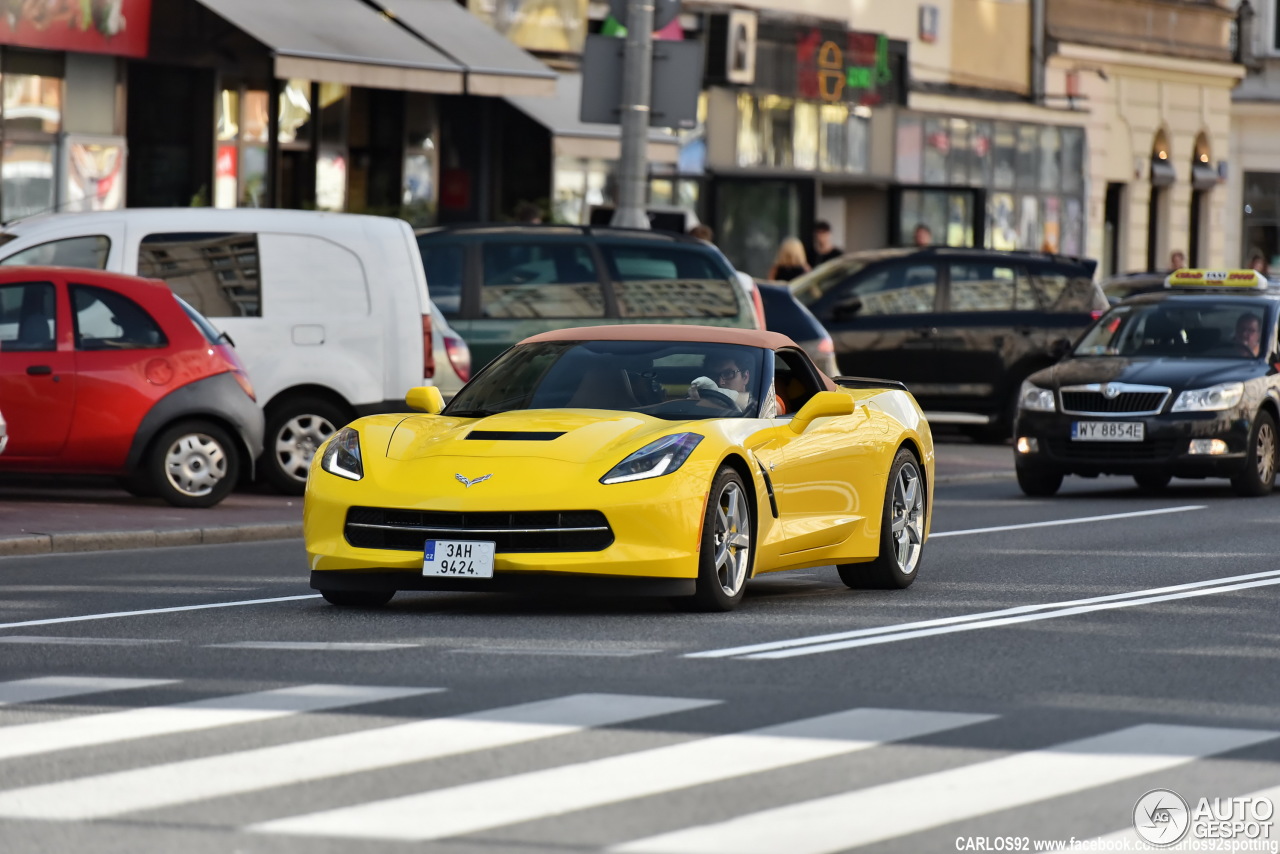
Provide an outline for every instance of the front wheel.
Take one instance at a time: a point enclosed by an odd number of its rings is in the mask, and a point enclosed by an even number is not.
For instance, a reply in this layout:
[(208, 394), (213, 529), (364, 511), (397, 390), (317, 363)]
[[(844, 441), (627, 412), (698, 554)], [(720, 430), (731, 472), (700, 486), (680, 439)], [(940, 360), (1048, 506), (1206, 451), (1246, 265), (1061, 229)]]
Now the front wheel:
[(1232, 480), (1232, 485), (1237, 494), (1248, 497), (1262, 496), (1270, 493), (1273, 488), (1276, 472), (1277, 435), (1275, 421), (1268, 412), (1259, 412), (1255, 420), (1254, 428), (1251, 432), (1244, 467)]
[(727, 467), (720, 470), (713, 481), (703, 521), (696, 592), (691, 598), (676, 601), (678, 605), (692, 610), (712, 612), (733, 610), (740, 602), (753, 566), (754, 531), (750, 504), (742, 479), (733, 469)]
[(284, 402), (270, 411), (266, 422), (265, 447), (261, 465), (263, 475), (278, 492), (291, 495), (303, 495), (311, 462), (318, 447), (348, 421), (339, 408), (326, 400), (310, 397), (299, 397)]
[(1050, 470), (1035, 470), (1023, 468), (1016, 468), (1016, 475), (1019, 486), (1025, 495), (1032, 497), (1049, 497), (1055, 495), (1063, 482), (1064, 476), (1062, 472)]
[(839, 565), (837, 570), (842, 581), (849, 587), (856, 589), (904, 589), (914, 582), (921, 559), (927, 516), (926, 485), (915, 456), (905, 448), (898, 451), (890, 471), (883, 507), (879, 555), (873, 562)]
[(321, 594), (326, 601), (334, 605), (344, 607), (365, 607), (370, 608), (384, 606), (395, 596), (395, 591), (367, 591), (321, 590)]
[(145, 472), (151, 492), (176, 507), (210, 507), (222, 501), (231, 491), (237, 481), (240, 465), (238, 450), (230, 435), (221, 427), (208, 422), (192, 421), (173, 425), (158, 436), (152, 446), (145, 464)]

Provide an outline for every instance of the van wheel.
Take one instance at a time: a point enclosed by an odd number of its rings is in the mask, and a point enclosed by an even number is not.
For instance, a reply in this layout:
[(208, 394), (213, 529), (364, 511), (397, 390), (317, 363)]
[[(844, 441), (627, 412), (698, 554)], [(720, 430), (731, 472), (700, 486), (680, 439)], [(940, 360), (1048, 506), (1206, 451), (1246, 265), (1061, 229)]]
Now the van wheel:
[(230, 435), (222, 428), (209, 422), (189, 421), (173, 425), (160, 434), (152, 445), (145, 463), (145, 470), (154, 494), (176, 507), (211, 507), (225, 498), (235, 485), (239, 473), (240, 463), (238, 450)]
[(301, 495), (304, 491), (309, 468), (317, 448), (350, 419), (334, 404), (319, 398), (299, 397), (284, 402), (272, 408), (266, 422), (262, 474), (277, 491), (291, 495)]

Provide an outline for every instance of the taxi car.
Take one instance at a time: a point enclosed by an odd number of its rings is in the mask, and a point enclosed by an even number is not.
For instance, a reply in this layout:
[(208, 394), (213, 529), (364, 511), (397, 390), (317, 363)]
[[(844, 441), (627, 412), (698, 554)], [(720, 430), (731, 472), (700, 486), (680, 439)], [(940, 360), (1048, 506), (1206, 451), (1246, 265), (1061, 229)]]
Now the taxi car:
[(332, 436), (314, 459), (304, 498), (304, 535), (312, 586), (336, 606), (384, 605), (399, 590), (519, 590), (666, 595), (693, 609), (724, 612), (738, 605), (748, 578), (764, 572), (834, 564), (850, 587), (904, 588), (915, 581), (929, 527), (935, 456), (929, 426), (913, 397), (899, 383), (826, 377), (790, 338), (766, 331), (671, 325), (626, 325), (555, 330), (530, 337), (503, 353), (475, 376), (445, 407), (437, 387), (410, 389), (405, 402), (418, 413), (365, 416)]
[(1277, 424), (1280, 420), (1280, 384), (1277, 321), (1280, 293), (1254, 270), (1215, 271), (1182, 269), (1168, 275), (1163, 290), (1131, 297), (1107, 311), (1080, 339), (1067, 359), (1030, 376), (1021, 389), (1015, 431), (1015, 463), (1019, 486), (1028, 496), (1054, 495), (1067, 473), (1092, 477), (1101, 474), (1131, 475), (1141, 488), (1162, 489), (1174, 478), (1229, 478), (1236, 493), (1249, 497), (1270, 493), (1276, 474)]

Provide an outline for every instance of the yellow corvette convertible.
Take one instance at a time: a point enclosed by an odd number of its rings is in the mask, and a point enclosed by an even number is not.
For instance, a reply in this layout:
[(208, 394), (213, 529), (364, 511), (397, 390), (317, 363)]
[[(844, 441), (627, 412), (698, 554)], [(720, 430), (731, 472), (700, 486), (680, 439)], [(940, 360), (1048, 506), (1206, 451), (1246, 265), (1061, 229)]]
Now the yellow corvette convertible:
[(436, 388), (415, 388), (405, 398), (413, 413), (362, 417), (338, 432), (316, 453), (305, 490), (304, 531), (313, 587), (335, 605), (377, 606), (401, 590), (552, 590), (660, 595), (697, 610), (726, 611), (739, 604), (747, 580), (761, 573), (834, 564), (849, 587), (905, 588), (916, 578), (929, 529), (934, 452), (930, 429), (913, 397), (897, 382), (825, 377), (792, 340), (775, 333), (691, 326), (630, 325), (559, 330), (530, 337), (493, 360), (445, 406)]

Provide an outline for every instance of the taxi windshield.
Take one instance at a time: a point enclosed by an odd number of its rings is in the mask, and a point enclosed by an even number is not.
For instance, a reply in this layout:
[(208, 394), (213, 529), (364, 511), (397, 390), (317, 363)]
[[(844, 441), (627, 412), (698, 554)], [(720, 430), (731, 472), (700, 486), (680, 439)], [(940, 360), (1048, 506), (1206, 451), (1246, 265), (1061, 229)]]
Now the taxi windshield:
[(1256, 302), (1224, 299), (1220, 301), (1198, 300), (1192, 302), (1168, 301), (1116, 306), (1082, 337), (1074, 352), (1076, 357), (1111, 356), (1163, 358), (1194, 358), (1255, 359), (1264, 354), (1263, 335), (1267, 328), (1265, 307)]

